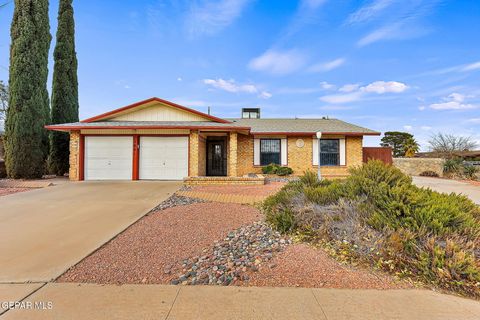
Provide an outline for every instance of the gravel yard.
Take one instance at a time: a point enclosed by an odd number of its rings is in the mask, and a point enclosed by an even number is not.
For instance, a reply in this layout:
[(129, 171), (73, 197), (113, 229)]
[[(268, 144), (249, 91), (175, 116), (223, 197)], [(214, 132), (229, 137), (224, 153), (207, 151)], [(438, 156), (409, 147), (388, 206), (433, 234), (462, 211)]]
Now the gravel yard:
[(132, 283), (169, 283), (175, 276), (170, 270), (177, 267), (185, 258), (201, 255), (203, 249), (212, 246), (215, 240), (226, 238), (229, 231), (254, 222), (260, 220), (259, 211), (253, 207), (235, 204), (215, 203), (196, 203), (191, 205), (173, 207), (147, 215), (101, 248), (72, 268), (59, 278), (58, 282), (84, 282), (117, 284)]
[(31, 190), (30, 188), (0, 188), (0, 197), (16, 193), (23, 192)]
[(343, 265), (332, 258), (323, 250), (304, 244), (294, 244), (286, 248), (286, 250), (280, 253), (272, 260), (268, 266), (260, 268), (258, 272), (249, 272), (250, 277), (250, 281), (243, 284), (248, 286), (291, 287), (343, 288), (354, 289), (385, 289), (404, 288), (410, 286), (405, 282), (397, 282), (387, 275), (382, 273), (375, 273), (362, 268), (355, 268)]
[[(364, 269), (345, 266), (331, 258), (325, 251), (303, 244), (292, 244), (291, 240), (274, 231), (262, 221), (262, 215), (257, 209), (250, 206), (226, 203), (210, 202), (174, 195), (159, 205), (154, 210), (111, 241), (70, 269), (56, 281), (61, 282), (75, 282), (109, 284), (131, 284), (135, 283), (158, 284), (195, 284), (261, 286), (291, 286), (337, 288), (365, 288), (386, 289), (407, 287), (408, 284), (395, 282), (391, 277)], [(205, 188), (212, 192), (259, 192), (258, 186), (241, 187), (237, 186), (220, 187), (211, 186), (195, 188)], [(272, 193), (274, 188), (281, 188), (284, 183), (273, 183), (267, 191)]]

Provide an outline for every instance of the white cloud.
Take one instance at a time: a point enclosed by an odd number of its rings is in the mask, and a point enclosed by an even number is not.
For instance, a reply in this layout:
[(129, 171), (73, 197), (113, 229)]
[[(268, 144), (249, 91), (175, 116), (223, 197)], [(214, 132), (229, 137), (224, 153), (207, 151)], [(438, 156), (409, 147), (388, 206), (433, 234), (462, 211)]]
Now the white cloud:
[(222, 0), (218, 1), (210, 0), (204, 0), (199, 2), (193, 2), (187, 15), (185, 21), (187, 31), (192, 35), (200, 35), (204, 34), (208, 35), (215, 34), (231, 24), (240, 17), (245, 8), (251, 0)]
[(469, 64), (465, 66), (460, 70), (464, 71), (468, 71), (479, 70), (480, 68), (480, 61), (476, 62)]
[(431, 109), (438, 110), (459, 110), (472, 109), (476, 108), (476, 106), (468, 103), (464, 103), (466, 98), (466, 96), (462, 94), (456, 93), (452, 93), (447, 97), (443, 98), (441, 102), (432, 104), (429, 106)]
[(272, 97), (272, 94), (271, 93), (266, 91), (262, 91), (259, 95), (260, 98), (264, 99), (268, 99)]
[(327, 103), (338, 104), (354, 102), (359, 100), (363, 97), (361, 92), (354, 92), (352, 93), (345, 94), (327, 95), (318, 98), (322, 101)]
[(370, 20), (374, 18), (397, 0), (375, 0), (363, 6), (359, 9), (350, 15), (346, 23), (351, 24), (363, 22)]
[(330, 71), (337, 68), (341, 66), (347, 61), (343, 58), (339, 58), (334, 60), (326, 62), (315, 64), (309, 67), (308, 71), (313, 72), (325, 72)]
[(389, 82), (381, 81), (377, 81), (370, 84), (362, 88), (366, 92), (374, 92), (379, 94), (388, 93), (399, 93), (403, 92), (408, 89), (408, 86), (403, 83), (395, 81), (387, 81)]
[(355, 91), (361, 86), (358, 84), (345, 84), (347, 85), (343, 85), (339, 90), (341, 92), (350, 92)]
[(259, 56), (251, 60), (248, 66), (254, 70), (268, 72), (272, 74), (282, 75), (294, 72), (298, 70), (305, 65), (306, 59), (304, 55), (296, 50), (280, 51), (273, 50), (269, 50)]
[(377, 29), (368, 34), (360, 39), (357, 43), (358, 46), (361, 47), (377, 42), (382, 40), (391, 39), (398, 37), (398, 33), (401, 28), (399, 23), (395, 23), (395, 24), (384, 26)]
[(480, 124), (480, 118), (472, 118), (468, 120), (467, 121), (467, 122), (476, 124)]
[(364, 96), (370, 94), (375, 93), (379, 95), (387, 93), (400, 93), (405, 91), (409, 87), (405, 84), (400, 82), (392, 81), (377, 81), (361, 87), (357, 84), (347, 84), (341, 87), (338, 91), (344, 93), (342, 94), (327, 95), (320, 97), (320, 100), (329, 103), (335, 104), (339, 104), (353, 102), (361, 100)]
[(181, 82), (182, 81), (184, 80), (180, 77), (177, 77), (177, 81)]
[(350, 110), (354, 108), (348, 106), (334, 105), (328, 105), (326, 106), (320, 107), (320, 110), (330, 110), (334, 111), (343, 110)]
[(419, 109), (421, 111), (425, 110), (427, 108), (424, 106), (419, 106), (418, 110)]
[(404, 130), (409, 131), (410, 131), (414, 128), (410, 125), (405, 125), (403, 126)]
[(320, 83), (320, 87), (325, 90), (332, 90), (336, 88), (336, 86), (327, 82), (323, 81), (321, 82)]
[(218, 89), (232, 93), (240, 93), (257, 94), (258, 92), (258, 97), (264, 99), (268, 99), (272, 97), (272, 93), (265, 91), (260, 91), (256, 85), (252, 84), (240, 84), (236, 83), (234, 79), (227, 80), (221, 78), (217, 79), (203, 79), (203, 83), (214, 88)]

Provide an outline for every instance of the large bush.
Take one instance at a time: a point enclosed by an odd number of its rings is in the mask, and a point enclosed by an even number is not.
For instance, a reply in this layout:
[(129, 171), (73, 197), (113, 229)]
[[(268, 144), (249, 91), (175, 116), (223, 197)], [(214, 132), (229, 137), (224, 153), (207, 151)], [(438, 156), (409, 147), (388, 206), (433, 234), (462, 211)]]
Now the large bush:
[(267, 220), (282, 232), (295, 232), (301, 234), (308, 234), (308, 239), (318, 241), (337, 253), (341, 253), (347, 260), (357, 259), (402, 276), (406, 276), (447, 289), (480, 297), (480, 208), (464, 196), (453, 194), (442, 194), (413, 185), (411, 179), (392, 166), (388, 166), (378, 161), (371, 161), (361, 167), (350, 170), (350, 175), (346, 180), (319, 181), (314, 173), (308, 172), (298, 181), (289, 183), (281, 191), (264, 202), (263, 209), (267, 216)]

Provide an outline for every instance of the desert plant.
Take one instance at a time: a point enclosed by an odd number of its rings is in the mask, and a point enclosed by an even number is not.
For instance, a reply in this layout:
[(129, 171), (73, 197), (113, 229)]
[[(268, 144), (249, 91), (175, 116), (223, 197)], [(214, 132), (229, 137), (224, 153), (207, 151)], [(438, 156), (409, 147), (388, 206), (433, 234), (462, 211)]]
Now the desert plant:
[(477, 179), (477, 174), (478, 170), (475, 166), (471, 165), (464, 165), (463, 169), (463, 173), (464, 177), (468, 179), (475, 180)]
[(336, 257), (348, 262), (357, 259), (367, 262), (393, 273), (409, 277), (447, 289), (480, 297), (480, 264), (477, 247), (480, 242), (480, 208), (465, 196), (454, 194), (443, 194), (427, 189), (420, 188), (412, 184), (412, 179), (393, 167), (374, 160), (362, 166), (351, 170), (351, 174), (346, 180), (330, 181), (317, 181), (315, 173), (307, 172), (297, 181), (288, 183), (280, 192), (266, 199), (262, 208), (269, 222), (280, 231), (302, 233), (306, 230), (309, 236), (301, 238), (310, 241), (319, 241)]
[(427, 170), (428, 171), (424, 171), (419, 174), (420, 176), (429, 177), (439, 177), (438, 173), (437, 173), (433, 171)]

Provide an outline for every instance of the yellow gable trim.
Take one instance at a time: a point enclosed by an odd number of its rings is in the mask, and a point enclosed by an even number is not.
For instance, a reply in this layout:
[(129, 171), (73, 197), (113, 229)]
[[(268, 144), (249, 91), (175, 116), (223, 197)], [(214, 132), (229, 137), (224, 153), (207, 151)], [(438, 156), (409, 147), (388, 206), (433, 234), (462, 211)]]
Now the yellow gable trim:
[(150, 102), (131, 110), (127, 110), (123, 113), (116, 114), (110, 118), (106, 119), (108, 121), (212, 121), (212, 120), (197, 114), (196, 114), (183, 110), (155, 101), (154, 102)]

